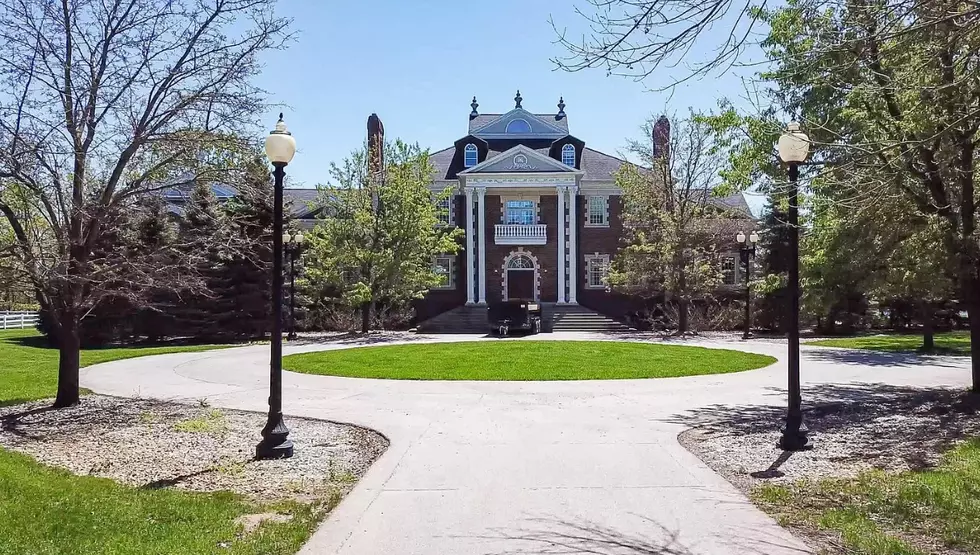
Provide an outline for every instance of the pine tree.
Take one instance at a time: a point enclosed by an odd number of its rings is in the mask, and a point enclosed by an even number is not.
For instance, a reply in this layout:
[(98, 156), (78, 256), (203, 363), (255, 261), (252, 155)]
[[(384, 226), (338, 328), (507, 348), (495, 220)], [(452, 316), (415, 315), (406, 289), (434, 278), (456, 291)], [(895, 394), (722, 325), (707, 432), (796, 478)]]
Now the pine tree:
[(197, 258), (195, 271), (203, 278), (203, 287), (192, 290), (188, 289), (177, 292), (174, 302), (175, 332), (179, 336), (203, 339), (219, 338), (224, 334), (213, 316), (219, 311), (219, 301), (213, 290), (221, 289), (222, 271), (229, 247), (229, 236), (225, 217), (210, 182), (199, 181), (195, 185), (184, 208), (183, 216), (180, 223), (181, 249), (184, 255)]
[(241, 183), (237, 185), (238, 195), (222, 207), (228, 227), (231, 247), (220, 271), (221, 278), (214, 282), (214, 294), (218, 308), (215, 318), (223, 334), (239, 338), (257, 338), (266, 335), (271, 329), (270, 322), (271, 314), (272, 240), (274, 211), (273, 184), (265, 162), (257, 159), (247, 167)]
[(761, 227), (759, 250), (761, 254), (761, 277), (754, 286), (760, 295), (755, 316), (757, 327), (779, 332), (785, 328), (785, 319), (788, 308), (787, 287), (786, 282), (790, 263), (789, 248), (791, 229), (788, 225), (785, 200), (770, 194)]

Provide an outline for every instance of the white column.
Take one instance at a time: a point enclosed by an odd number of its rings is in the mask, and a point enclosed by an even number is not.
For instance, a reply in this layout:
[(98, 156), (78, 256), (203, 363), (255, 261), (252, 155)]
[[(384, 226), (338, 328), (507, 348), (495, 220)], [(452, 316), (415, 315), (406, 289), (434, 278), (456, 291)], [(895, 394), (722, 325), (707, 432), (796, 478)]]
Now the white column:
[(478, 261), (478, 279), (479, 289), (478, 304), (486, 304), (486, 253), (487, 245), (485, 197), (486, 187), (481, 187), (476, 189), (479, 197), (478, 215), (479, 237), (480, 243)]
[(466, 271), (467, 299), (466, 304), (471, 305), (475, 303), (474, 294), (474, 276), (475, 278), (474, 265), (475, 235), (475, 224), (473, 218), (473, 187), (465, 187), (466, 203), (466, 242)]
[(563, 186), (557, 186), (558, 210), (558, 220), (557, 224), (558, 234), (558, 304), (565, 304), (566, 302), (565, 250), (566, 234), (565, 198), (567, 193), (567, 187)]
[(569, 240), (570, 244), (569, 251), (569, 275), (570, 273), (568, 303), (573, 304), (577, 304), (576, 294), (578, 277), (577, 262), (578, 257), (576, 237), (577, 231), (577, 226), (579, 215), (577, 207), (577, 198), (578, 186), (571, 186), (569, 189)]

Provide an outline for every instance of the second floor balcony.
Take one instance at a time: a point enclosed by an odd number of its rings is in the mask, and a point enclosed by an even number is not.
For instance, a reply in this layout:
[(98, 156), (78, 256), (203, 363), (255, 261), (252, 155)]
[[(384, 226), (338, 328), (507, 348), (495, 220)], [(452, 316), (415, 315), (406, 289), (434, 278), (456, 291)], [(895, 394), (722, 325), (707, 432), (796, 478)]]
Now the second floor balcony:
[(543, 245), (547, 244), (547, 226), (544, 224), (497, 224), (495, 227), (495, 244), (502, 245)]

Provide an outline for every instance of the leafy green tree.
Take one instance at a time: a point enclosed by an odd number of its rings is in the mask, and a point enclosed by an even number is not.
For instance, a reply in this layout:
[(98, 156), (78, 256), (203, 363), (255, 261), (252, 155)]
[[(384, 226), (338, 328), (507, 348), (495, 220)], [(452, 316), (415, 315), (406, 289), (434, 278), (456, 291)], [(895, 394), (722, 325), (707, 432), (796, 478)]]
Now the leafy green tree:
[(676, 326), (679, 333), (689, 332), (689, 310), (693, 301), (711, 294), (722, 283), (722, 272), (716, 250), (719, 238), (721, 215), (711, 199), (723, 158), (712, 143), (710, 129), (692, 114), (690, 118), (676, 122), (667, 148), (655, 147), (654, 124), (649, 121), (644, 129), (647, 140), (631, 143), (630, 150), (641, 159), (646, 168), (626, 163), (615, 176), (616, 184), (622, 189), (624, 234), (623, 244), (612, 261), (608, 281), (610, 287), (628, 294), (650, 297), (663, 295), (666, 302), (677, 306)]
[(429, 188), (433, 171), (426, 152), (400, 141), (384, 144), (385, 166), (381, 172), (370, 172), (367, 149), (356, 151), (339, 165), (331, 166), (332, 184), (321, 188), (320, 201), (325, 208), (322, 219), (310, 234), (307, 250), (306, 278), (313, 290), (336, 290), (345, 305), (361, 311), (361, 330), (366, 333), (371, 328), (372, 316), (379, 303), (402, 305), (421, 297), (444, 279), (433, 267), (433, 256), (458, 252), (462, 230), (445, 228), (439, 225), (437, 209)]

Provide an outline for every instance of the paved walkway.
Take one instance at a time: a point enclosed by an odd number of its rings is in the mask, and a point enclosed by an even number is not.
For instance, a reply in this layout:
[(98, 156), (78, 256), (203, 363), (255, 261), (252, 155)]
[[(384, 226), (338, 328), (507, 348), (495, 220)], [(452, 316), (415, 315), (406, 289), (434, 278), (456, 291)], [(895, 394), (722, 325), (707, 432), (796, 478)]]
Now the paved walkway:
[[(715, 341), (696, 344), (773, 354), (781, 361), (769, 368), (737, 374), (666, 379), (565, 382), (419, 382), (340, 378), (287, 373), (283, 381), (286, 414), (352, 422), (378, 430), (392, 441), (389, 449), (315, 534), (302, 554), (403, 555), (455, 555), (519, 553), (680, 554), (807, 553), (805, 546), (758, 510), (734, 488), (676, 442), (677, 433), (711, 415), (726, 414), (728, 406), (785, 404), (785, 346), (776, 343)], [(164, 355), (97, 365), (83, 371), (82, 385), (101, 393), (169, 399), (207, 399), (215, 406), (260, 411), (267, 407), (268, 347), (255, 346), (204, 353)], [(966, 386), (970, 375), (963, 360), (937, 358), (924, 362), (911, 355), (889, 355), (803, 347), (804, 400), (835, 384), (854, 382), (922, 386)], [(359, 346), (360, 340), (286, 347), (285, 354)], [(402, 336), (375, 341), (471, 341), (475, 336)], [(547, 334), (535, 339), (583, 339), (595, 337), (584, 334)]]

